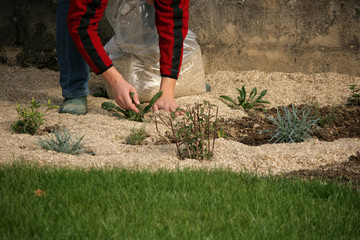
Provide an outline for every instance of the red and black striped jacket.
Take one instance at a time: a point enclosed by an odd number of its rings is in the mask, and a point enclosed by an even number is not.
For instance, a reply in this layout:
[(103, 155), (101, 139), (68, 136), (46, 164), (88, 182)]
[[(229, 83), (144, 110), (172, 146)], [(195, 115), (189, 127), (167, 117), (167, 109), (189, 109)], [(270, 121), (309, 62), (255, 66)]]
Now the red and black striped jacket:
[[(183, 53), (183, 43), (188, 31), (189, 9), (189, 0), (155, 0), (156, 19), (155, 19), (157, 30), (159, 35), (160, 59), (160, 66), (161, 76), (170, 77), (176, 79), (178, 78), (179, 72), (181, 66)], [(103, 16), (108, 0), (71, 0), (67, 21), (69, 32), (81, 54), (92, 69), (97, 74), (101, 74), (112, 66), (112, 62), (106, 53), (101, 42), (97, 32), (99, 21)]]

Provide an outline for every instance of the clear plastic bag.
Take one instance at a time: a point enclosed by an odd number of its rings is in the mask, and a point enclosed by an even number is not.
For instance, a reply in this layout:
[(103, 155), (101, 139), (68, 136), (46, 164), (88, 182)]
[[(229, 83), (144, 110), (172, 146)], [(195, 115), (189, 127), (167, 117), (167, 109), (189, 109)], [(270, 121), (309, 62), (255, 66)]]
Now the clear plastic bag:
[[(153, 5), (148, 5), (146, 0), (109, 0), (106, 12), (106, 16), (112, 27), (115, 33), (111, 40), (104, 47), (109, 56), (113, 61), (114, 66), (123, 76), (126, 80), (136, 88), (141, 102), (149, 101), (158, 91), (161, 81), (159, 60), (160, 58), (158, 36), (155, 24), (155, 10)], [(205, 77), (200, 47), (196, 40), (196, 36), (190, 29), (184, 41), (184, 47), (183, 60), (175, 90), (175, 97), (190, 95), (194, 95), (206, 92), (205, 81)], [(112, 98), (111, 88), (107, 83), (106, 88), (108, 95)]]
[(153, 53), (157, 53), (158, 36), (155, 24), (155, 10), (153, 5), (148, 5), (145, 0), (109, 0), (106, 12), (106, 17), (110, 23), (115, 34), (108, 44), (110, 44), (111, 48), (110, 53), (113, 56), (109, 56), (114, 59), (120, 56), (124, 53), (130, 53), (139, 55)]

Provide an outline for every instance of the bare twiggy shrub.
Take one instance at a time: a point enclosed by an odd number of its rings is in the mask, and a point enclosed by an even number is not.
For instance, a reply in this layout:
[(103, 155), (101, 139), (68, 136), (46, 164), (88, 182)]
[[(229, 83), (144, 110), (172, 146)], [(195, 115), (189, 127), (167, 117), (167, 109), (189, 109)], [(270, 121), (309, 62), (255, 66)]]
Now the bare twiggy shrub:
[[(158, 126), (158, 120), (170, 129), (171, 135), (170, 137), (171, 141), (175, 142), (177, 153), (181, 159), (188, 158), (202, 160), (208, 160), (212, 159), (215, 145), (215, 140), (219, 130), (218, 121), (218, 107), (209, 103), (205, 101), (201, 104), (196, 104), (192, 107), (188, 106), (185, 112), (184, 116), (177, 117), (173, 114), (167, 117), (157, 115), (155, 122), (157, 131), (162, 138), (165, 138), (160, 132)], [(216, 112), (214, 116), (213, 113), (215, 106), (216, 108)], [(169, 139), (166, 138), (169, 144), (171, 143)]]

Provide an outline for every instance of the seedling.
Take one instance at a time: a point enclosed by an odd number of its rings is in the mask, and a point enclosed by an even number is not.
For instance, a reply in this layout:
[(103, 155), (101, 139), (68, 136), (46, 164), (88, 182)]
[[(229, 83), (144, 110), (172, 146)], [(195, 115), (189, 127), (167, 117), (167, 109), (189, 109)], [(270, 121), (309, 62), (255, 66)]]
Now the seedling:
[[(212, 159), (215, 145), (215, 140), (218, 135), (219, 126), (218, 123), (218, 107), (216, 107), (216, 116), (212, 115), (211, 111), (215, 107), (206, 101), (202, 104), (197, 104), (193, 107), (189, 107), (182, 118), (175, 123), (174, 114), (167, 119), (165, 119), (159, 115), (158, 116), (161, 122), (170, 129), (172, 134), (171, 139), (176, 143), (177, 153), (181, 159), (188, 158), (203, 160), (203, 159), (208, 160)], [(158, 123), (156, 118), (156, 128), (160, 136), (162, 136), (158, 128)]]
[(48, 100), (48, 102), (46, 106), (45, 104), (46, 110), (42, 112), (38, 111), (42, 105), (37, 101), (33, 98), (31, 102), (30, 103), (30, 107), (21, 107), (17, 102), (16, 110), (18, 114), (18, 121), (14, 124), (11, 127), (13, 131), (13, 133), (24, 133), (28, 134), (33, 135), (37, 134), (38, 131), (41, 126), (44, 122), (44, 117), (46, 113), (48, 110), (58, 108), (58, 106), (54, 105), (52, 105), (51, 100)]
[(328, 125), (333, 125), (336, 119), (340, 114), (341, 116), (341, 112), (338, 107), (331, 107), (330, 109), (330, 113), (326, 115), (322, 116), (319, 110), (319, 106), (318, 104), (314, 104), (312, 105), (313, 111), (313, 115), (318, 118), (318, 120), (317, 125), (322, 128)]
[(141, 145), (144, 140), (145, 140), (148, 135), (146, 132), (144, 127), (139, 128), (141, 129), (133, 129), (132, 128), (131, 133), (125, 140), (126, 144), (135, 145)]
[[(143, 108), (139, 105), (136, 106), (139, 111), (138, 113), (132, 110), (128, 109), (125, 110), (121, 108), (112, 102), (105, 102), (101, 105), (103, 109), (110, 111), (116, 111), (113, 115), (119, 118), (123, 118), (132, 121), (143, 122), (144, 120), (144, 115), (149, 112), (149, 111), (153, 105), (161, 96), (163, 92), (161, 91), (156, 94), (153, 97), (145, 108)], [(133, 98), (134, 94), (135, 93), (130, 93), (130, 96), (133, 102), (134, 102)], [(117, 113), (120, 112), (121, 114)]]
[(351, 91), (351, 95), (347, 100), (347, 105), (353, 105), (360, 106), (360, 85), (348, 85)]
[(228, 96), (222, 95), (219, 97), (225, 100), (227, 105), (233, 108), (237, 108), (241, 107), (245, 110), (251, 109), (254, 108), (258, 110), (262, 110), (264, 106), (264, 104), (270, 104), (270, 102), (261, 99), (266, 95), (267, 91), (266, 89), (262, 91), (258, 97), (256, 97), (257, 93), (257, 91), (256, 87), (253, 88), (248, 98), (246, 96), (247, 92), (246, 94), (245, 86), (241, 86), (243, 87), (240, 89), (236, 87), (235, 88), (239, 94), (237, 98), (237, 102)]
[(47, 150), (61, 152), (59, 153), (73, 154), (71, 155), (91, 154), (95, 154), (90, 152), (89, 152), (84, 149), (84, 141), (83, 143), (84, 136), (78, 136), (74, 138), (72, 136), (68, 130), (64, 129), (65, 130), (57, 130), (43, 139), (39, 137), (38, 144), (43, 148)]
[(286, 107), (283, 107), (284, 116), (281, 115), (277, 107), (277, 114), (276, 118), (272, 117), (273, 116), (268, 117), (273, 123), (277, 125), (277, 129), (273, 131), (273, 135), (269, 142), (280, 143), (285, 143), (302, 142), (310, 138), (312, 133), (311, 129), (316, 125), (319, 119), (310, 115), (311, 107), (298, 110), (292, 103), (292, 107), (290, 110)]

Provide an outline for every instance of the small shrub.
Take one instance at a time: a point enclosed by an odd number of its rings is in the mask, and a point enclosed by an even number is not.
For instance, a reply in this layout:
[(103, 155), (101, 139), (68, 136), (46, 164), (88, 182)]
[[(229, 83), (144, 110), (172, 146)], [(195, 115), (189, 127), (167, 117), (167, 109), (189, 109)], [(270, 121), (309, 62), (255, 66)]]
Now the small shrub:
[(319, 119), (312, 116), (310, 116), (311, 108), (305, 108), (298, 110), (292, 103), (292, 108), (290, 109), (283, 107), (284, 116), (281, 116), (278, 107), (277, 110), (277, 114), (276, 118), (272, 117), (273, 116), (268, 117), (273, 123), (277, 125), (277, 129), (275, 130), (273, 135), (269, 142), (280, 143), (285, 143), (302, 142), (307, 139), (311, 138), (312, 131), (311, 130), (316, 124)]
[(38, 130), (44, 122), (44, 117), (47, 111), (51, 109), (58, 108), (58, 106), (54, 105), (51, 104), (51, 100), (48, 100), (48, 105), (44, 105), (48, 108), (45, 111), (41, 112), (39, 110), (42, 105), (37, 101), (33, 98), (31, 102), (30, 103), (30, 107), (21, 107), (17, 102), (16, 110), (18, 114), (18, 121), (14, 124), (11, 127), (13, 131), (13, 133), (24, 133), (34, 135), (38, 132)]
[(133, 129), (132, 128), (131, 133), (125, 140), (126, 144), (135, 145), (141, 145), (144, 140), (145, 140), (148, 135), (146, 132), (144, 127), (139, 128), (141, 129)]
[[(215, 140), (219, 133), (218, 118), (218, 109), (217, 107), (215, 117), (211, 112), (215, 106), (206, 101), (203, 104), (195, 104), (193, 108), (188, 107), (187, 111), (185, 111), (185, 115), (181, 117), (176, 123), (174, 121), (175, 117), (174, 113), (166, 120), (159, 115), (158, 116), (162, 123), (170, 129), (172, 134), (171, 139), (175, 142), (178, 154), (180, 159), (189, 158), (201, 160), (208, 160), (212, 159), (215, 144)], [(160, 135), (161, 135), (158, 129), (158, 124), (156, 119), (156, 128)]]
[(264, 106), (264, 104), (270, 104), (270, 102), (261, 99), (266, 95), (267, 91), (266, 89), (262, 91), (258, 97), (256, 97), (257, 93), (257, 91), (256, 87), (252, 89), (248, 98), (246, 96), (247, 92), (246, 94), (245, 86), (244, 86), (240, 89), (236, 87), (237, 88), (235, 88), (239, 94), (237, 98), (237, 102), (228, 96), (222, 95), (219, 97), (225, 100), (227, 105), (233, 108), (237, 108), (241, 107), (245, 110), (246, 110), (254, 108), (258, 110), (262, 110)]
[(75, 155), (88, 154), (94, 154), (90, 152), (89, 152), (84, 149), (84, 141), (83, 143), (84, 136), (78, 136), (74, 138), (72, 136), (68, 130), (64, 129), (65, 130), (57, 130), (43, 139), (39, 137), (38, 144), (42, 147), (47, 150), (60, 152), (63, 153)]
[[(143, 122), (144, 120), (144, 115), (149, 112), (154, 103), (161, 97), (162, 93), (162, 91), (154, 95), (147, 106), (143, 109), (140, 105), (137, 105), (139, 112), (137, 113), (129, 109), (124, 110), (112, 102), (105, 102), (101, 105), (103, 109), (110, 111), (115, 111), (114, 116), (115, 116), (119, 118), (123, 118), (132, 121)], [(134, 92), (130, 94), (132, 101), (133, 99)], [(119, 112), (123, 114), (121, 114), (117, 113)]]
[(348, 85), (351, 91), (351, 95), (347, 100), (347, 105), (351, 105), (360, 106), (360, 85)]

